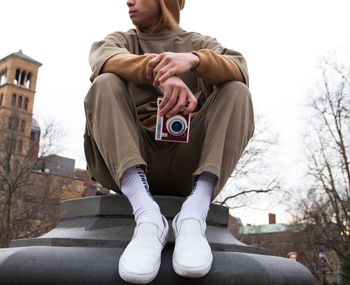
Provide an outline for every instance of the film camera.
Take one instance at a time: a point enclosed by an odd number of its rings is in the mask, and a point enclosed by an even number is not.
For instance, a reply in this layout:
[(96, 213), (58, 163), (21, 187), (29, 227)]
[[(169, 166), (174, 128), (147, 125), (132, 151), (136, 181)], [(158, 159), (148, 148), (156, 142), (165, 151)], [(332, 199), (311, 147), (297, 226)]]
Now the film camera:
[(180, 113), (170, 118), (166, 118), (165, 116), (159, 116), (159, 106), (161, 102), (162, 98), (158, 98), (157, 101), (158, 110), (157, 115), (156, 130), (155, 135), (155, 139), (161, 141), (168, 141), (186, 143), (188, 142), (189, 138), (190, 114), (186, 115)]

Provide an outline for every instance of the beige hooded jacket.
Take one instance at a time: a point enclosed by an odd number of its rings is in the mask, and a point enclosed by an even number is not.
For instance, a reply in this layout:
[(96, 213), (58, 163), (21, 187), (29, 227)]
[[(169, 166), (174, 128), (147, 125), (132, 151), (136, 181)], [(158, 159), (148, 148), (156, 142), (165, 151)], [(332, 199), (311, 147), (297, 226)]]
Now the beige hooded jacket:
[(248, 85), (248, 74), (245, 59), (240, 53), (223, 47), (213, 38), (192, 32), (187, 32), (179, 27), (180, 11), (184, 6), (185, 0), (159, 0), (162, 12), (162, 17), (153, 31), (147, 32), (137, 27), (126, 32), (115, 32), (109, 35), (102, 41), (96, 42), (92, 45), (89, 59), (92, 70), (91, 82), (101, 73), (109, 72), (117, 75), (129, 82), (129, 90), (134, 98), (138, 113), (145, 126), (153, 125), (154, 120), (148, 121), (156, 112), (156, 98), (162, 95), (160, 89), (152, 86), (146, 77), (146, 66), (151, 57), (148, 53), (177, 52), (191, 52), (199, 57), (200, 61), (196, 69), (191, 72), (179, 75), (191, 90), (198, 100), (198, 109), (203, 104), (207, 97), (211, 94), (213, 86), (232, 80), (242, 81)]

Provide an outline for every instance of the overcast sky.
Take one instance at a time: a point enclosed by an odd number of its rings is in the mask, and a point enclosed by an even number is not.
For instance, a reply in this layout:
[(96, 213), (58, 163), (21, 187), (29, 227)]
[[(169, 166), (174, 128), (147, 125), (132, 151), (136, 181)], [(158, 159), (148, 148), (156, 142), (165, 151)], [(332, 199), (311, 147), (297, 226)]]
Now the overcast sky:
[[(299, 160), (302, 147), (300, 139), (303, 127), (302, 114), (302, 106), (315, 82), (317, 59), (330, 52), (336, 50), (344, 56), (344, 60), (348, 60), (350, 52), (350, 2), (346, 0), (237, 0), (188, 0), (181, 19), (181, 26), (188, 31), (195, 31), (215, 37), (225, 46), (242, 52), (246, 58), (250, 73), (250, 85), (256, 112), (266, 116), (274, 130), (280, 134), (280, 147), (276, 156), (275, 164), (285, 173), (284, 177), (288, 186), (292, 186), (301, 173)], [(132, 27), (125, 0), (75, 1), (67, 0), (55, 1), (33, 0), (22, 0), (10, 1), (0, 0), (1, 18), (0, 58), (22, 49), (23, 53), (42, 63), (39, 73), (34, 110), (34, 116), (40, 122), (46, 118), (54, 118), (68, 133), (63, 142), (64, 148), (61, 155), (76, 159), (76, 167), (85, 168), (83, 145), (84, 116), (83, 101), (89, 87), (90, 68), (88, 64), (89, 49), (93, 41), (100, 40), (109, 33), (115, 31), (125, 31)], [(267, 215), (261, 215), (257, 212), (242, 213), (243, 223), (267, 223)], [(279, 214), (278, 209), (271, 209)]]

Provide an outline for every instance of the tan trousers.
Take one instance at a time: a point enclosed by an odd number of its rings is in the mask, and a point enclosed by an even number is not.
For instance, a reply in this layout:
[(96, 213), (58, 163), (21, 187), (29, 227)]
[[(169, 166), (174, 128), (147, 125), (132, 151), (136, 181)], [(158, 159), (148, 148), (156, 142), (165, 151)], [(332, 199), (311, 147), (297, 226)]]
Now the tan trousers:
[(138, 165), (144, 165), (147, 175), (151, 194), (178, 196), (186, 197), (191, 193), (193, 185), (193, 177), (197, 176), (204, 172), (210, 172), (218, 177), (213, 197), (218, 194), (233, 171), (254, 130), (254, 118), (250, 93), (246, 85), (240, 82), (232, 81), (218, 86), (207, 100), (198, 113), (191, 121), (189, 141), (187, 144), (155, 141), (154, 136), (154, 131), (144, 128), (138, 118), (136, 108), (125, 82), (114, 74), (104, 73), (95, 79), (85, 99), (86, 129), (84, 144), (87, 163), (91, 175), (105, 187), (119, 192), (121, 175), (130, 167)]

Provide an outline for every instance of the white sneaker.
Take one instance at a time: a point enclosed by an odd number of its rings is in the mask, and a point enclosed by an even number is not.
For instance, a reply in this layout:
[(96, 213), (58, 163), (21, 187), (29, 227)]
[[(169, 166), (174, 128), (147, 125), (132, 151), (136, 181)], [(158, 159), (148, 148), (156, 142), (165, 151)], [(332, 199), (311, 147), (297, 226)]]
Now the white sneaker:
[(174, 270), (180, 276), (192, 278), (198, 278), (207, 274), (211, 268), (213, 257), (210, 246), (205, 236), (206, 223), (196, 219), (184, 219), (177, 228), (177, 215), (174, 219), (172, 224), (175, 235), (175, 247), (172, 260)]
[(129, 283), (142, 284), (150, 283), (157, 275), (161, 264), (161, 253), (167, 241), (169, 227), (166, 218), (162, 216), (164, 227), (163, 233), (159, 229), (155, 224), (149, 223), (142, 223), (136, 226), (133, 237), (121, 256), (119, 262), (119, 274), (122, 279)]

